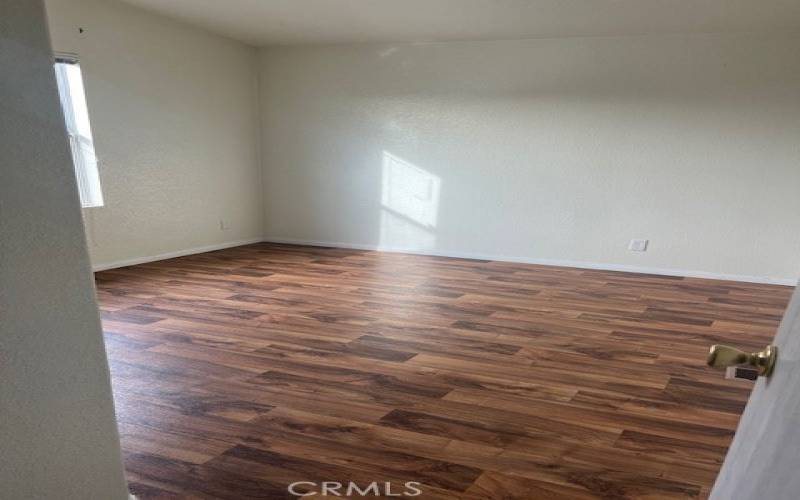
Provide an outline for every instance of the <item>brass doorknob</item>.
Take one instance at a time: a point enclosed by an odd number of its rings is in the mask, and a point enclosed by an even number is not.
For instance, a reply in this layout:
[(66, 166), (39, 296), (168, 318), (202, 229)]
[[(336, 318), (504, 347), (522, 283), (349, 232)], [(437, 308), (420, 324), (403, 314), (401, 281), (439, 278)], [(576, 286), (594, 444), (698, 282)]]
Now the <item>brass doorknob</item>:
[(777, 346), (771, 345), (759, 352), (747, 353), (729, 346), (720, 345), (711, 346), (707, 360), (707, 364), (714, 368), (723, 370), (729, 367), (740, 365), (748, 365), (756, 368), (761, 376), (767, 377), (773, 372), (777, 357)]

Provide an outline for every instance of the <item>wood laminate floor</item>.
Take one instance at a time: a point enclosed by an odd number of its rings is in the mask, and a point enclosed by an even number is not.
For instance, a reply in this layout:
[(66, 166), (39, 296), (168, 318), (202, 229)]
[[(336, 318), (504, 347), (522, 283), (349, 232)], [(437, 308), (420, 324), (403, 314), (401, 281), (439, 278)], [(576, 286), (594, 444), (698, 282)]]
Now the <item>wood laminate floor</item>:
[[(752, 385), (748, 382), (726, 380), (703, 365), (709, 344), (720, 343), (758, 350), (772, 339), (792, 289), (787, 287), (495, 262), (269, 244), (254, 245), (96, 273), (127, 474), (132, 491), (142, 498), (291, 498), (286, 485), (298, 481), (355, 483), (390, 482), (396, 494), (407, 480), (422, 483), (422, 499), (483, 499), (694, 498), (708, 495)], [(318, 491), (307, 484), (297, 490)]]

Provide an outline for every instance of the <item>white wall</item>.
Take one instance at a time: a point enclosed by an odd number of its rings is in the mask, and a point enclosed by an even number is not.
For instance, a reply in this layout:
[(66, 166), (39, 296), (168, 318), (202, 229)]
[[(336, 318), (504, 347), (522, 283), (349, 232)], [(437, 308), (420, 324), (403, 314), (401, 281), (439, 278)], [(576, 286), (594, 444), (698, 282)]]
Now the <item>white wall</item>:
[(0, 0), (0, 143), (0, 359), (0, 495), (3, 499), (118, 500), (127, 498), (107, 364), (82, 223), (77, 188), (56, 86), (42, 0)]
[[(77, 53), (81, 61), (106, 207), (85, 210), (92, 262), (96, 267), (201, 247), (258, 239), (262, 235), (261, 176), (258, 158), (258, 134), (256, 49), (116, 2), (97, 0), (46, 0), (54, 50)], [(231, 228), (222, 232), (219, 220), (224, 219)]]
[[(586, 265), (719, 275), (745, 279), (778, 279), (793, 284), (800, 270), (800, 119), (800, 35), (712, 35), (541, 40), (463, 43), (333, 46), (265, 49), (261, 58), (266, 237), (273, 240), (304, 241), (534, 261), (569, 261)], [(649, 238), (652, 244), (646, 254), (627, 251), (630, 238)]]

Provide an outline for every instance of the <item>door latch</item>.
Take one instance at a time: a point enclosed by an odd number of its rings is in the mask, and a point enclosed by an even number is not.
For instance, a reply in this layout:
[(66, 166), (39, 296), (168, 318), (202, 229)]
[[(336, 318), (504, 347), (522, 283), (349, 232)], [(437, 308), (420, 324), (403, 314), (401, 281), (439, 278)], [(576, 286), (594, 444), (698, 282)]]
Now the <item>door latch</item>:
[(777, 355), (778, 351), (777, 346), (772, 345), (768, 346), (762, 351), (749, 353), (724, 345), (713, 345), (710, 349), (707, 360), (707, 364), (711, 367), (716, 369), (725, 370), (730, 367), (743, 366), (741, 365), (752, 367), (758, 372), (758, 376), (769, 377), (773, 371), (777, 360)]

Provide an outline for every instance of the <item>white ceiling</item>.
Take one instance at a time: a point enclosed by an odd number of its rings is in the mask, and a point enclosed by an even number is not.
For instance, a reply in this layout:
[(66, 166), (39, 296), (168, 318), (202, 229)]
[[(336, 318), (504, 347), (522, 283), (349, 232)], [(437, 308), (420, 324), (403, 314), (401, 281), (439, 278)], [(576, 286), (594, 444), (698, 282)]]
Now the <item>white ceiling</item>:
[(123, 0), (128, 3), (187, 22), (253, 45), (372, 42), (483, 40), (552, 37), (792, 30), (800, 30), (800, 0)]

